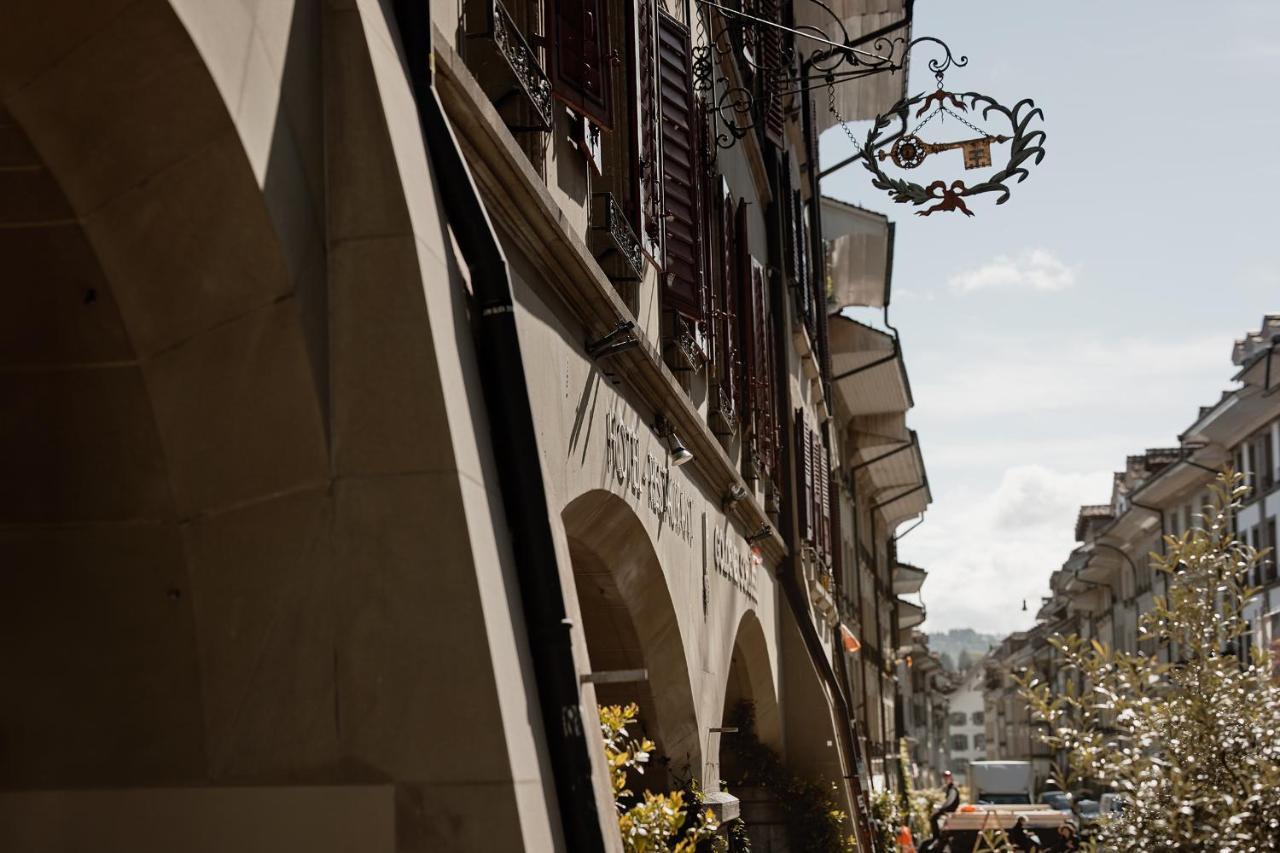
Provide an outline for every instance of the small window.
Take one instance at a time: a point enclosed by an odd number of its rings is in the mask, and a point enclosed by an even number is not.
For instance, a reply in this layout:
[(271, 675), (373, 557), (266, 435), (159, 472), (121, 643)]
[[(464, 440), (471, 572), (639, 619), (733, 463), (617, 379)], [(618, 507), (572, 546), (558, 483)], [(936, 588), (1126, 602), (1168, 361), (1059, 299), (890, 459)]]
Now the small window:
[(967, 716), (964, 712), (954, 712), (950, 714), (949, 722), (953, 726), (962, 726), (966, 724)]
[(984, 712), (980, 711), (975, 711), (970, 716), (970, 720), (973, 725), (984, 725)]
[(985, 734), (976, 734), (974, 737), (974, 749), (980, 750), (985, 748)]
[(953, 751), (967, 751), (969, 747), (969, 737), (965, 734), (955, 734), (951, 736), (951, 747)]

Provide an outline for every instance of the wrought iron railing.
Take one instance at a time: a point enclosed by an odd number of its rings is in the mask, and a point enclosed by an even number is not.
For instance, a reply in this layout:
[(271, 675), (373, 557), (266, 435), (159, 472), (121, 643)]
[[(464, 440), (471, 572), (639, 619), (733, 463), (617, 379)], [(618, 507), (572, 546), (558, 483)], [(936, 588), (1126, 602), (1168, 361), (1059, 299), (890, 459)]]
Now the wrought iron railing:
[(609, 258), (616, 257), (622, 259), (625, 275), (610, 278), (632, 281), (643, 278), (645, 259), (641, 245), (623, 211), (611, 193), (603, 192), (594, 194), (596, 201), (592, 230), (601, 233), (606, 239), (606, 249), (596, 258), (609, 273), (609, 267), (605, 264)]
[(494, 100), (499, 109), (514, 95), (523, 94), (535, 120), (530, 125), (507, 125), (512, 131), (550, 131), (554, 125), (554, 104), (550, 79), (537, 60), (536, 55), (508, 10), (499, 0), (471, 0), (484, 3), (484, 31), (467, 34), (469, 39), (480, 39), (490, 42), (509, 69), (515, 87)]

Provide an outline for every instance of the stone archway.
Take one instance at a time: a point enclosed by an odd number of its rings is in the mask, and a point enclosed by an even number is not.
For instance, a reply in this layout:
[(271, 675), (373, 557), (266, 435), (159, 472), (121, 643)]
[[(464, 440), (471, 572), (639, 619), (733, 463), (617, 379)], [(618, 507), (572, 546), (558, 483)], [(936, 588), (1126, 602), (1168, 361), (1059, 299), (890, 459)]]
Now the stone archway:
[[(562, 511), (589, 659), (593, 670), (648, 669), (648, 682), (596, 685), (597, 699), (603, 704), (623, 704), (634, 701), (641, 707), (641, 722), (674, 776), (683, 779), (701, 772), (702, 754), (697, 716), (686, 653), (675, 610), (657, 554), (642, 523), (623, 499), (598, 489), (578, 497)], [(655, 785), (669, 785), (671, 780), (653, 779)]]
[[(0, 619), (6, 639), (0, 675), (14, 689), (0, 711), (0, 730), (7, 732), (0, 782), (14, 788), (177, 783), (217, 778), (228, 756), (209, 745), (229, 732), (233, 696), (250, 688), (201, 634), (200, 624), (238, 618), (241, 643), (256, 642), (263, 600), (234, 602), (236, 574), (262, 567), (252, 556), (276, 525), (321, 530), (329, 459), (320, 383), (287, 254), (226, 103), (188, 31), (168, 2), (74, 2), (10, 4), (0, 41), (0, 199), (0, 261), (5, 271), (7, 304), (0, 325), (0, 479)], [(296, 737), (315, 740), (323, 724), (302, 718)]]
[[(738, 705), (744, 701), (751, 704), (754, 716), (756, 734), (763, 743), (781, 754), (782, 748), (782, 721), (763, 627), (754, 611), (746, 611), (742, 616), (734, 640), (730, 668), (725, 681), (722, 720), (726, 723), (733, 718)], [(722, 735), (720, 743), (720, 775), (725, 779), (736, 778), (738, 769), (733, 764), (733, 753), (731, 740), (733, 733)]]

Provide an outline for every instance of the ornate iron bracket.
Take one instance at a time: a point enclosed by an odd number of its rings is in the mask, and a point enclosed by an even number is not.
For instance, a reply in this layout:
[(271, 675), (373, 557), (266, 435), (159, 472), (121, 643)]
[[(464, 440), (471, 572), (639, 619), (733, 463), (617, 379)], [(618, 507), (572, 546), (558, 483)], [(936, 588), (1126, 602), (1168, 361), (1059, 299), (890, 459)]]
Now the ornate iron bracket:
[[(942, 40), (927, 36), (910, 39), (892, 34), (910, 26), (913, 12), (909, 4), (906, 17), (865, 35), (853, 37), (837, 14), (823, 0), (799, 0), (824, 12), (841, 38), (829, 38), (827, 30), (810, 24), (791, 27), (709, 0), (697, 0), (704, 14), (696, 16), (705, 36), (694, 55), (694, 84), (716, 122), (715, 139), (719, 148), (729, 148), (760, 125), (766, 105), (759, 102), (761, 96), (792, 102), (804, 92), (875, 75), (903, 71), (913, 50), (923, 46), (940, 49), (942, 55), (931, 58), (927, 65), (940, 81), (948, 69), (967, 65), (967, 56), (955, 56)], [(761, 50), (759, 33), (768, 29), (789, 37), (794, 47), (776, 52), (774, 64), (768, 64), (767, 51)], [(739, 80), (727, 73), (716, 73), (721, 62), (733, 62), (747, 79)], [(758, 95), (752, 83), (757, 77), (767, 81)]]

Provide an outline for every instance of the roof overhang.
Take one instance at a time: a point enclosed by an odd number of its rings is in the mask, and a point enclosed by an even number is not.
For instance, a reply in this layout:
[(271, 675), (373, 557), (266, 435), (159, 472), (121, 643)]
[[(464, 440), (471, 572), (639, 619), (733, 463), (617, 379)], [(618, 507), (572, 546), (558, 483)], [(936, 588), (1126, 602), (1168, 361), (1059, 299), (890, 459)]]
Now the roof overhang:
[(925, 620), (925, 609), (921, 606), (899, 598), (895, 601), (897, 609), (899, 629), (912, 628), (921, 625)]
[(1280, 349), (1274, 339), (1246, 362), (1232, 379), (1256, 387), (1267, 393), (1280, 386)]
[(1206, 412), (1179, 437), (1184, 443), (1215, 444), (1224, 447), (1232, 447), (1274, 416), (1274, 404), (1257, 386), (1247, 385), (1228, 394)]
[(1213, 444), (1188, 450), (1188, 458), (1165, 467), (1139, 487), (1131, 496), (1131, 503), (1162, 507), (1180, 498), (1188, 491), (1195, 490), (1214, 480), (1216, 473), (1229, 459), (1229, 454), (1223, 447)]
[(831, 298), (836, 310), (852, 307), (885, 307), (889, 304), (892, 260), (893, 224), (882, 214), (827, 197), (822, 197), (822, 225), (828, 248), (827, 270), (831, 283)]
[(913, 404), (906, 372), (897, 343), (892, 335), (841, 315), (830, 317), (829, 336), (832, 365), (832, 385), (846, 413), (852, 417), (906, 412)]
[(926, 570), (906, 563), (896, 563), (892, 578), (892, 590), (895, 595), (911, 594), (919, 592), (928, 574)]

